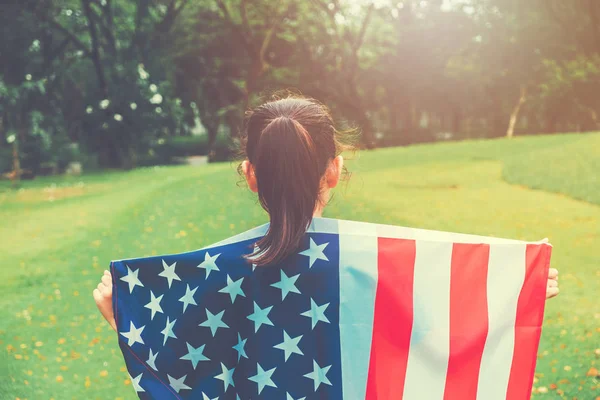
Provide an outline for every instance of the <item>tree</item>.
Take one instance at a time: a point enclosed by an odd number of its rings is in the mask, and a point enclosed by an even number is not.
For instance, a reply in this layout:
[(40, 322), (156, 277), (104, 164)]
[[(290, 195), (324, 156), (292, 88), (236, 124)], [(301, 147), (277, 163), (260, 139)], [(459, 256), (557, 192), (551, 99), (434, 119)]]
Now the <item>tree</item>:
[(368, 40), (368, 32), (372, 27), (376, 12), (375, 4), (371, 2), (364, 6), (358, 6), (338, 1), (313, 0), (299, 21), (294, 41), (299, 51), (290, 61), (294, 64), (302, 66), (297, 75), (298, 86), (306, 93), (332, 104), (345, 117), (357, 122), (362, 131), (362, 143), (367, 149), (375, 146), (372, 122), (369, 117), (369, 104), (364, 101), (367, 90), (362, 84), (368, 80), (370, 66), (364, 64), (370, 63), (367, 56), (378, 57), (374, 54), (367, 54), (361, 51)]
[[(272, 2), (254, 2), (250, 8), (248, 0), (230, 1), (228, 5), (225, 0), (215, 0), (227, 25), (236, 39), (241, 44), (246, 56), (245, 69), (242, 79), (242, 85), (244, 96), (242, 106), (243, 111), (247, 109), (251, 98), (260, 88), (260, 79), (270, 70), (271, 66), (269, 55), (269, 51), (274, 38), (282, 27), (284, 19), (288, 18), (295, 13), (295, 3), (290, 0), (280, 0)], [(235, 8), (235, 13), (230, 9)]]
[[(534, 131), (546, 132), (599, 129), (600, 3), (594, 0), (534, 0), (520, 3), (515, 0), (426, 1), (274, 0), (140, 0), (133, 2), (122, 0), (8, 0), (0, 12), (0, 139), (0, 169), (40, 169), (43, 161), (65, 165), (77, 156), (66, 150), (76, 145), (88, 156), (79, 156), (93, 166), (129, 168), (152, 162), (158, 144), (173, 136), (190, 135), (199, 119), (207, 131), (209, 152), (214, 149), (218, 132), (228, 130), (233, 138), (241, 128), (245, 110), (269, 91), (292, 88), (327, 103), (336, 116), (356, 123), (362, 130), (362, 146), (407, 144), (451, 137), (455, 138), (511, 136)], [(6, 142), (13, 134), (19, 141)]]

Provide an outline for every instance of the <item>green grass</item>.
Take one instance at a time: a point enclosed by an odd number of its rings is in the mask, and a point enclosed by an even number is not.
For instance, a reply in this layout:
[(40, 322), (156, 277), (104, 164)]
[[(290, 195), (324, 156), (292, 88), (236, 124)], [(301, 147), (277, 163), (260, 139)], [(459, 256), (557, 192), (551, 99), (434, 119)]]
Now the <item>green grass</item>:
[[(234, 164), (221, 164), (198, 168), (184, 167), (155, 168), (86, 176), (79, 178), (51, 178), (29, 182), (19, 191), (8, 190), (8, 183), (0, 183), (0, 348), (0, 399), (134, 399), (115, 336), (96, 311), (91, 292), (110, 259), (193, 250), (267, 221), (251, 192), (234, 184), (238, 181)], [(600, 283), (597, 252), (600, 240), (600, 134), (590, 135), (560, 135), (427, 145), (359, 153), (348, 165), (354, 176), (338, 190), (325, 216), (532, 240), (549, 237), (554, 246), (553, 265), (561, 270), (561, 295), (548, 303), (534, 387), (548, 389), (548, 393), (535, 393), (536, 398), (594, 399), (600, 395), (600, 380), (585, 375), (592, 367), (600, 368), (600, 311), (596, 297)]]
[(507, 159), (504, 171), (504, 177), (509, 183), (524, 184), (532, 188), (567, 194), (572, 197), (600, 205), (600, 143), (597, 135), (588, 135), (575, 142), (566, 142), (562, 145), (551, 147), (538, 151), (520, 155)]

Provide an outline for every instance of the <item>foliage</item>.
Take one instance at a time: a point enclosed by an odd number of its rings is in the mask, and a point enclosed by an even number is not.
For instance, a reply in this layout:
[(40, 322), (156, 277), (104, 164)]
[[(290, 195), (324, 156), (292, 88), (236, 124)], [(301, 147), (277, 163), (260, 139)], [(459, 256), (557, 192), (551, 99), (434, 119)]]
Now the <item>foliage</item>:
[[(9, 147), (5, 139), (14, 134), (26, 145), (18, 150), (25, 164), (41, 164), (58, 145), (76, 143), (88, 160), (96, 160), (100, 167), (130, 168), (147, 163), (157, 140), (190, 135), (201, 126), (207, 135), (208, 151), (218, 153), (217, 135), (226, 130), (233, 139), (243, 126), (244, 112), (274, 90), (291, 88), (325, 102), (339, 119), (347, 120), (361, 128), (363, 147), (401, 145), (450, 138), (496, 137), (529, 132), (584, 131), (598, 129), (600, 108), (600, 3), (593, 1), (532, 0), (522, 4), (511, 0), (427, 1), (313, 0), (309, 1), (187, 0), (103, 0), (19, 1), (6, 1), (0, 18), (0, 148)], [(27, 161), (26, 147), (33, 156), (37, 150), (38, 161)]]
[(544, 61), (545, 82), (540, 85), (540, 97), (552, 106), (559, 107), (555, 102), (560, 104), (561, 113), (565, 114), (578, 121), (584, 129), (589, 130), (597, 129), (600, 125), (600, 96), (597, 95), (600, 91), (600, 55), (587, 56), (580, 55), (575, 59), (566, 61), (548, 60)]

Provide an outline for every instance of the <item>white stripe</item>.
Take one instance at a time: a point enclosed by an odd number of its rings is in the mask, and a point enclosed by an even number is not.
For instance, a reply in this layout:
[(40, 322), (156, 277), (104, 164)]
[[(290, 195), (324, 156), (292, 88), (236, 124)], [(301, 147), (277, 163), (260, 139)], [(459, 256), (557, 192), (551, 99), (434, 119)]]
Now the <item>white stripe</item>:
[(514, 240), (491, 237), (449, 232), (412, 228), (392, 226), (390, 225), (378, 225), (378, 234), (383, 237), (432, 241), (442, 242), (465, 243), (482, 243), (486, 244), (497, 243), (521, 243)]
[(378, 271), (377, 264), (378, 260), (377, 249), (376, 224), (357, 224), (339, 220), (340, 260), (340, 313), (339, 317), (343, 396), (347, 399), (365, 399), (369, 366), (374, 314), (374, 310)]
[[(268, 228), (269, 224), (264, 224), (234, 236), (196, 250), (172, 254), (168, 254), (155, 258), (164, 258), (177, 256), (190, 255), (197, 252), (210, 249), (212, 248), (226, 245), (241, 242), (247, 240), (260, 238), (265, 235)], [(120, 261), (124, 262), (129, 261), (138, 260), (141, 258), (131, 258), (129, 259), (113, 260), (114, 263)]]
[(229, 238), (223, 240), (214, 244), (212, 244), (201, 249), (203, 250), (226, 245), (252, 239), (259, 238), (265, 235), (268, 229), (269, 225), (268, 223), (252, 229)]
[(452, 249), (452, 243), (430, 242), (417, 241), (414, 274), (413, 299), (413, 322), (403, 400), (442, 399), (444, 394), (445, 385), (449, 354), (450, 296), (450, 280)]
[(487, 285), (488, 313), (489, 324), (488, 335), (482, 357), (479, 375), (477, 399), (482, 400), (505, 400), (506, 396), (514, 349), (514, 329), (519, 295), (524, 282), (526, 266), (526, 245), (498, 246), (491, 245), (490, 250)]
[[(479, 244), (477, 243), (494, 244), (503, 244), (526, 243), (522, 241), (484, 236), (448, 232), (413, 228), (398, 226), (351, 221), (346, 221), (338, 220), (352, 227), (356, 235), (375, 235), (380, 237), (419, 240), (423, 240), (441, 242), (468, 243)], [(330, 220), (326, 218), (314, 218), (313, 221), (318, 220), (322, 222)], [(375, 230), (369, 228), (373, 225), (377, 226)]]
[(306, 232), (314, 232), (323, 233), (338, 234), (338, 224), (339, 220), (335, 219), (331, 219), (325, 218), (314, 217), (311, 222)]

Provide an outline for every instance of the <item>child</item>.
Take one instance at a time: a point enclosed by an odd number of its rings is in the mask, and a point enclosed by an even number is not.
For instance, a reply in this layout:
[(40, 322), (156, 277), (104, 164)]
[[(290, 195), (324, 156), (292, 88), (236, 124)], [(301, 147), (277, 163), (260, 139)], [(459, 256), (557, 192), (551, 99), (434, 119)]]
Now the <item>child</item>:
[[(263, 290), (273, 286), (282, 288), (282, 300), (290, 293), (300, 293), (293, 283), (284, 292), (283, 285), (284, 277), (288, 280), (298, 278), (285, 275), (284, 267), (289, 267), (288, 262), (280, 263), (299, 251), (313, 217), (318, 220), (330, 197), (330, 191), (338, 184), (343, 170), (342, 145), (338, 138), (339, 134), (336, 130), (330, 114), (326, 107), (311, 99), (297, 98), (286, 98), (264, 104), (253, 111), (248, 118), (243, 144), (245, 159), (240, 166), (240, 171), (244, 176), (250, 190), (256, 193), (263, 208), (268, 212), (270, 222), (265, 234), (256, 238), (255, 252), (246, 256), (245, 262), (256, 267), (255, 273), (242, 264), (246, 277), (259, 275), (263, 272), (269, 272), (268, 268), (275, 268), (278, 276), (281, 268), (282, 282), (275, 284), (257, 279), (254, 284), (244, 281), (246, 293), (240, 290), (239, 293), (245, 297), (260, 296)], [(112, 297), (113, 285), (111, 274), (107, 270), (93, 293), (98, 308), (114, 330), (117, 331), (117, 324), (114, 317)], [(261, 366), (257, 365), (257, 375), (251, 376), (239, 366), (240, 359), (238, 355), (236, 365), (235, 360), (226, 367), (220, 359), (212, 359), (215, 363), (219, 360), (224, 372), (217, 376), (211, 375), (211, 379), (223, 380), (226, 393), (234, 370), (238, 377), (246, 375), (248, 380), (257, 382), (259, 396), (265, 385), (276, 386), (272, 381), (268, 380)], [(200, 299), (197, 304), (193, 298), (196, 289), (190, 292), (190, 285), (187, 285), (186, 295), (178, 301), (184, 301), (183, 306), (184, 313), (189, 304), (197, 305), (200, 310), (188, 307), (187, 316), (198, 316), (194, 313), (202, 312), (204, 318), (204, 309)], [(322, 384), (331, 385), (327, 377), (328, 367), (319, 367), (316, 363), (314, 371), (301, 375), (315, 380), (314, 391)], [(316, 306), (311, 300), (311, 309), (301, 314), (312, 318), (312, 330), (319, 321), (329, 322), (323, 311), (329, 303)], [(285, 350), (285, 358), (283, 363), (279, 364), (282, 369), (291, 353), (302, 354), (302, 350), (289, 344), (294, 340), (300, 340), (301, 336), (293, 339), (283, 330), (284, 343), (274, 347)], [(547, 278), (546, 299), (558, 295), (558, 273), (556, 269), (551, 269)], [(174, 377), (168, 376), (170, 388), (177, 391), (193, 389), (184, 383), (186, 376)], [(179, 359), (192, 360), (194, 369), (200, 359), (208, 363), (206, 356), (196, 354), (200, 349), (187, 344), (188, 350), (196, 352), (194, 357), (187, 355)], [(164, 346), (168, 339), (176, 337), (171, 330), (175, 320), (167, 318), (165, 330), (161, 333), (166, 336), (159, 344)], [(208, 318), (216, 319), (224, 313), (219, 309), (210, 311), (206, 308), (207, 321), (199, 325), (205, 327), (211, 324)], [(134, 278), (127, 281), (130, 285), (124, 294), (132, 293), (136, 285), (143, 286), (136, 276), (140, 269), (136, 269)], [(132, 339), (132, 332), (141, 332), (144, 326), (136, 329), (132, 321), (129, 333), (123, 331), (122, 321), (119, 330), (121, 335)], [(252, 318), (251, 314), (245, 318), (237, 311), (226, 311), (235, 318), (227, 323), (245, 321)], [(332, 286), (323, 285), (325, 279), (313, 276), (311, 282), (317, 282), (319, 289), (326, 292), (331, 290)], [(143, 375), (152, 381), (152, 374), (139, 372), (135, 385), (136, 390), (144, 391), (139, 382)], [(217, 329), (229, 328), (222, 320), (210, 327), (214, 330), (209, 340), (213, 340)], [(150, 346), (149, 361), (154, 362), (157, 353), (152, 351), (151, 346), (140, 339), (137, 346)], [(260, 346), (267, 346), (264, 340), (251, 346), (257, 354), (266, 349)], [(367, 275), (363, 276), (353, 269), (354, 278), (358, 282), (370, 279)], [(361, 303), (363, 290), (356, 290), (352, 293)], [(268, 312), (272, 307), (259, 308), (254, 302), (255, 312)], [(256, 328), (257, 332), (262, 323), (273, 326), (273, 323), (265, 317)], [(315, 253), (311, 253), (308, 268), (318, 269), (313, 267)], [(178, 324), (182, 324), (180, 329), (188, 329), (189, 325), (181, 321), (183, 317), (178, 317)], [(130, 274), (136, 266), (129, 262), (125, 268)], [(324, 335), (318, 335), (318, 342), (323, 348)], [(543, 304), (543, 291), (538, 296), (538, 303)], [(135, 345), (138, 337), (129, 341), (128, 346)], [(231, 301), (233, 308), (236, 294), (229, 292), (232, 296)], [(362, 324), (362, 330), (369, 333), (370, 327), (365, 328), (366, 324)], [(153, 318), (155, 310), (149, 303), (145, 308), (151, 308)], [(286, 390), (285, 381), (281, 381), (281, 390)], [(235, 283), (227, 274), (228, 285)], [(126, 300), (119, 300), (124, 304), (134, 309)], [(320, 260), (327, 259), (320, 250)], [(542, 284), (545, 278), (542, 274), (538, 283)], [(226, 336), (219, 336), (218, 341), (225, 341)], [(237, 383), (243, 385), (244, 379), (238, 379)], [(163, 261), (165, 271), (170, 267)], [(288, 328), (282, 326), (277, 326), (276, 330)], [(212, 270), (218, 271), (217, 265), (213, 265)], [(158, 300), (151, 291), (153, 301)], [(211, 270), (207, 269), (206, 274), (207, 279)], [(299, 254), (309, 255), (307, 250)], [(188, 299), (188, 292), (192, 294), (192, 299)], [(240, 386), (236, 386), (236, 390), (244, 390)], [(465, 293), (464, 296), (471, 296), (473, 293)], [(310, 350), (308, 343), (304, 351)], [(461, 291), (457, 296), (464, 298)], [(311, 252), (314, 243), (311, 238)], [(172, 281), (168, 280), (169, 290)], [(240, 349), (239, 341), (235, 348)], [(216, 272), (210, 278), (215, 279)], [(238, 341), (242, 340), (238, 332)], [(232, 365), (236, 367), (232, 369), (227, 369)], [(121, 276), (120, 281), (127, 280)], [(175, 262), (172, 266), (174, 274)], [(436, 277), (428, 277), (428, 281)], [(331, 267), (324, 270), (332, 271)], [(401, 318), (395, 315), (391, 318)], [(535, 353), (530, 356), (535, 359)], [(533, 369), (530, 377), (533, 379)], [(365, 398), (361, 395), (355, 398)], [(222, 293), (225, 289), (217, 290)], [(541, 313), (539, 322), (541, 325)], [(378, 398), (389, 398), (384, 396)], [(215, 312), (220, 314), (215, 316)], [(503, 285), (502, 290), (506, 289)]]

